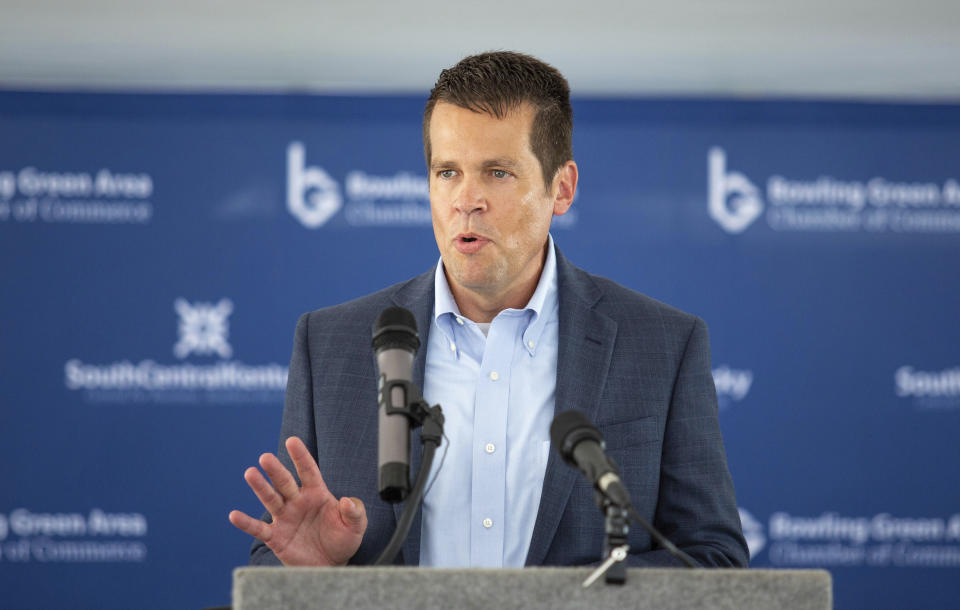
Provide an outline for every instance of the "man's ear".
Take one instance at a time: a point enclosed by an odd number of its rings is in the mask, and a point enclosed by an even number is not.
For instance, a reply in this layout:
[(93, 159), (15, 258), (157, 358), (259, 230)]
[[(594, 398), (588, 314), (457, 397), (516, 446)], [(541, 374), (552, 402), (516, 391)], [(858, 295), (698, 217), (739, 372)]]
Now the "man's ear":
[(554, 178), (553, 192), (555, 192), (553, 210), (553, 214), (557, 216), (565, 214), (569, 209), (573, 201), (576, 191), (578, 180), (578, 169), (575, 161), (569, 160), (559, 168)]

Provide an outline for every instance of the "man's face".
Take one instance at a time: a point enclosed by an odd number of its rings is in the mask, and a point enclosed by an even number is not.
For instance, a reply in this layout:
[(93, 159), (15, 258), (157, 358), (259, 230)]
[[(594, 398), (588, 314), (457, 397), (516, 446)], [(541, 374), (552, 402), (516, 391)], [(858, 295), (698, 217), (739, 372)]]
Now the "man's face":
[(570, 171), (566, 165), (549, 188), (544, 185), (540, 164), (530, 148), (529, 137), (535, 112), (532, 106), (526, 104), (502, 119), (441, 102), (434, 107), (429, 127), (431, 149), (430, 172), (430, 198), (434, 232), (451, 288), (457, 298), (466, 290), (488, 301), (502, 301), (503, 306), (524, 306), (510, 301), (529, 297), (536, 285), (542, 268), (547, 237), (552, 215), (565, 213), (571, 203), (577, 172), (573, 165), (573, 188), (561, 178)]

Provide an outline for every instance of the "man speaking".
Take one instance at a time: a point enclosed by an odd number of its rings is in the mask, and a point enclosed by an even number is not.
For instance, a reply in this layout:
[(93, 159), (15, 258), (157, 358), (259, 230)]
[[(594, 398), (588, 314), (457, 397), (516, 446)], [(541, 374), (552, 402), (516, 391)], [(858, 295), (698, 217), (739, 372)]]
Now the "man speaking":
[[(556, 69), (528, 55), (495, 51), (469, 57), (441, 73), (424, 111), (423, 134), (434, 233), (441, 257), (434, 270), (351, 302), (302, 315), (297, 325), (283, 417), (279, 455), (263, 454), (259, 469), (249, 468), (244, 477), (268, 512), (263, 521), (233, 510), (229, 521), (254, 537), (251, 564), (319, 565), (370, 564), (390, 538), (401, 510), (377, 498), (377, 372), (368, 338), (378, 313), (391, 306), (407, 307), (416, 317), (422, 343), (412, 374), (428, 403), (441, 405), (445, 416), (446, 457), (433, 463), (432, 483), (399, 557), (404, 564), (445, 567), (507, 567), (586, 564), (599, 560), (605, 527), (592, 487), (550, 450), (549, 426), (557, 412), (578, 409), (599, 427), (638, 512), (702, 566), (747, 566), (748, 558), (719, 427), (706, 326), (699, 319), (575, 267), (565, 259), (549, 234), (551, 218), (567, 213), (577, 188), (578, 170), (572, 154), (572, 115), (567, 81)], [(682, 565), (640, 530), (630, 530), (628, 565)]]

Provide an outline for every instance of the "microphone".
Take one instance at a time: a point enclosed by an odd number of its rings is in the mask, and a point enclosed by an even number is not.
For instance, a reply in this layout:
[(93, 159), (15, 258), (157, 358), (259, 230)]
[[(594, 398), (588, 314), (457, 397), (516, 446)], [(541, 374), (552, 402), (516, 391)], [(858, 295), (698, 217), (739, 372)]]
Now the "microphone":
[[(410, 400), (416, 400), (420, 396), (411, 396), (412, 388), (411, 380), (413, 361), (420, 345), (415, 318), (411, 312), (401, 307), (391, 307), (382, 311), (375, 322), (372, 343), (379, 371), (378, 389), (379, 417), (378, 451), (379, 495), (385, 501), (397, 503), (405, 500), (411, 489), (409, 477), (410, 459), (410, 421), (405, 413), (389, 413), (389, 409), (397, 408), (405, 410)], [(396, 383), (388, 386), (391, 381)]]
[(581, 470), (601, 494), (615, 506), (621, 509), (644, 528), (657, 543), (689, 568), (694, 568), (698, 565), (688, 554), (681, 550), (665, 537), (633, 508), (628, 492), (621, 479), (615, 465), (605, 453), (605, 445), (601, 434), (585, 415), (581, 411), (569, 410), (560, 413), (553, 420), (550, 430), (551, 442), (559, 451), (565, 462)]
[(558, 450), (566, 463), (576, 467), (583, 472), (591, 483), (609, 500), (616, 505), (625, 508), (631, 507), (629, 494), (621, 480), (617, 468), (605, 453), (605, 444), (599, 431), (581, 411), (569, 410), (557, 415), (551, 424), (550, 433), (551, 441)]

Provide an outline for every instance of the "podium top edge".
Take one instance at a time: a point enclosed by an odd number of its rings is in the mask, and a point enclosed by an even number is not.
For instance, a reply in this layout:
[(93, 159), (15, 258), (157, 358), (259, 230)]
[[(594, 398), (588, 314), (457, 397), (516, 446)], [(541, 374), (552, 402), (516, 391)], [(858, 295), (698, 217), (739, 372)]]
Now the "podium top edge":
[[(571, 567), (553, 566), (544, 566), (517, 568), (479, 568), (390, 566), (299, 567), (277, 566), (240, 566), (233, 570), (234, 576), (259, 573), (278, 572), (305, 574), (323, 572), (356, 574), (363, 571), (372, 571), (426, 575), (439, 573), (448, 574), (478, 573), (487, 574), (557, 573), (566, 572), (571, 574), (591, 572), (594, 568), (590, 566), (575, 566)], [(681, 573), (686, 573), (702, 575), (707, 573), (735, 576), (753, 575), (767, 577), (781, 575), (832, 577), (828, 570), (817, 568), (780, 569), (772, 568), (695, 568), (629, 567), (628, 572), (639, 576), (646, 575), (668, 575), (675, 576)]]

